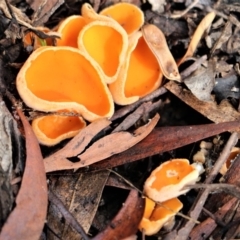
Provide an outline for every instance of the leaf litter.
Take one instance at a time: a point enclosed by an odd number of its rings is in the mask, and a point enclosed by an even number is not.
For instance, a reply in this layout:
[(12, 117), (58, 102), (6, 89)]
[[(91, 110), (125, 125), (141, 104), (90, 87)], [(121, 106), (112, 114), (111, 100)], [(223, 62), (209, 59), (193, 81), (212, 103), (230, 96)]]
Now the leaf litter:
[[(176, 16), (181, 19), (174, 21), (168, 20), (164, 12), (158, 16), (151, 10), (149, 15), (154, 16), (153, 22), (159, 23), (159, 18), (163, 19), (162, 31), (165, 36), (169, 47), (174, 52), (173, 56), (179, 54), (178, 63), (183, 63), (181, 69), (188, 58), (195, 57), (195, 67), (189, 67), (189, 72), (185, 75), (180, 71), (183, 81), (186, 85), (169, 82), (159, 89), (159, 95), (149, 96), (151, 102), (145, 104), (143, 99), (137, 103), (124, 108), (119, 108), (112, 120), (112, 124), (107, 119), (89, 125), (87, 129), (66, 144), (60, 145), (59, 151), (46, 150), (51, 153), (45, 154), (45, 165), (46, 171), (73, 169), (82, 168), (75, 172), (57, 172), (58, 180), (54, 180), (54, 173), (47, 176), (52, 182), (51, 187), (58, 192), (62, 199), (69, 198), (63, 205), (67, 206), (69, 212), (82, 212), (87, 203), (83, 201), (84, 195), (89, 194), (86, 201), (96, 200), (91, 206), (94, 210), (90, 211), (85, 223), (79, 220), (77, 214), (71, 219), (77, 219), (87, 233), (100, 203), (101, 194), (110, 173), (103, 174), (101, 179), (96, 172), (96, 178), (91, 178), (88, 172), (93, 170), (111, 168), (115, 166), (129, 166), (130, 162), (143, 159), (156, 154), (168, 152), (199, 140), (227, 131), (239, 130), (239, 113), (236, 107), (229, 102), (228, 98), (239, 99), (237, 92), (238, 85), (236, 80), (237, 70), (232, 71), (232, 66), (236, 69), (239, 61), (238, 42), (238, 30), (239, 22), (233, 12), (240, 12), (239, 6), (232, 4), (220, 4), (216, 6), (209, 6), (210, 2), (194, 1), (190, 5), (186, 4), (186, 9)], [(213, 124), (193, 126), (163, 127), (156, 127), (157, 119), (153, 120), (136, 130), (134, 125), (143, 120), (143, 115), (148, 118), (152, 113), (147, 108), (155, 109), (154, 104), (159, 100), (156, 108), (161, 109), (169, 95), (168, 91), (172, 92), (175, 96), (191, 107), (197, 112), (218, 124)], [(16, 19), (16, 22), (12, 24), (5, 34), (14, 40), (20, 37), (22, 28), (27, 29), (36, 33), (43, 38), (48, 37), (35, 27), (49, 21), (50, 17), (59, 6), (67, 7), (62, 1), (37, 1), (29, 2), (34, 11), (31, 21), (13, 6), (10, 7), (14, 14), (9, 11), (9, 4), (5, 0), (0, 6), (4, 19)], [(133, 189), (119, 213), (109, 226), (92, 239), (121, 239), (135, 234), (143, 212), (143, 203)], [(172, 230), (165, 235), (165, 239), (173, 235), (178, 239), (185, 239), (189, 236), (199, 236), (206, 233), (201, 225), (194, 228), (190, 220), (184, 227)], [(78, 239), (79, 235), (67, 230), (67, 226), (64, 226), (63, 234), (59, 234), (65, 239)], [(183, 27), (186, 22), (196, 29), (193, 36), (187, 36), (187, 40), (183, 39), (184, 33), (186, 39), (186, 28)], [(88, 193), (83, 191), (83, 195), (78, 195), (74, 188), (82, 190), (89, 180), (94, 185)], [(222, 84), (220, 89), (215, 88), (216, 97), (220, 103), (216, 102), (212, 91), (216, 74), (218, 77), (217, 81)], [(207, 49), (208, 55), (207, 66), (201, 61), (201, 49)], [(220, 233), (212, 232), (214, 228), (221, 224), (211, 219), (211, 235), (219, 238)], [(213, 194), (206, 204), (211, 212), (218, 212), (214, 210), (212, 202), (217, 195)], [(177, 17), (170, 11), (177, 6), (168, 7), (172, 4), (167, 3), (166, 13), (172, 17)], [(185, 54), (176, 51), (178, 44), (188, 49)], [(225, 235), (233, 237), (238, 233), (231, 228)], [(51, 222), (59, 221), (59, 212), (51, 217)], [(167, 76), (170, 80), (172, 73), (167, 67), (163, 67)], [(231, 210), (233, 206), (226, 206), (224, 201), (219, 201), (219, 205)], [(198, 212), (204, 211), (203, 205), (196, 203)], [(214, 65), (214, 60), (219, 64), (219, 58), (225, 69)], [(113, 133), (109, 131), (115, 126), (122, 131)], [(39, 223), (38, 234), (42, 231), (43, 224), (42, 219)], [(70, 175), (67, 181), (62, 180), (58, 181), (65, 174)], [(94, 1), (93, 5), (97, 8), (102, 7), (98, 1)], [(155, 166), (150, 159), (148, 168), (152, 170)], [(124, 118), (122, 126), (117, 126), (119, 118)], [(128, 224), (131, 219), (134, 227), (124, 225), (124, 221)], [(70, 194), (63, 193), (69, 184)], [(206, 16), (200, 22), (201, 10)], [(220, 19), (225, 25), (217, 25), (215, 23)], [(223, 81), (229, 78), (236, 79), (229, 83)], [(216, 172), (218, 167), (215, 163), (212, 170)], [(235, 161), (227, 173), (231, 173), (231, 168), (239, 161)], [(61, 224), (53, 230), (57, 232), (62, 226)], [(28, 151), (28, 138), (27, 143), (27, 161), (30, 155)], [(24, 179), (19, 193), (24, 190)], [(222, 199), (229, 195), (221, 192)], [(200, 6), (200, 10), (197, 14), (194, 10)], [(132, 128), (130, 132), (121, 132), (129, 128)], [(226, 155), (223, 154), (222, 161), (226, 161)], [(137, 205), (142, 205), (141, 210), (137, 209)], [(72, 1), (68, 1), (69, 6), (73, 6)], [(199, 23), (194, 23), (197, 15)], [(146, 40), (151, 39), (151, 35), (147, 35)], [(10, 217), (18, 208), (18, 203)], [(228, 64), (229, 58), (234, 64)], [(192, 216), (190, 211), (190, 215), (194, 220), (197, 216)], [(171, 29), (167, 27), (171, 21)], [(234, 174), (239, 175), (236, 168)], [(78, 201), (83, 202), (76, 207)], [(165, 50), (169, 50), (166, 43)], [(126, 234), (122, 236), (124, 228)], [(183, 17), (189, 18), (187, 22)], [(134, 114), (131, 112), (138, 108)], [(103, 135), (107, 133), (105, 137), (98, 137)], [(229, 181), (234, 185), (238, 183)], [(208, 193), (201, 196), (207, 197)], [(50, 5), (52, 11), (48, 11)], [(51, 37), (57, 37), (51, 33)], [(192, 39), (188, 45), (188, 39)], [(213, 20), (216, 27), (213, 27)], [(14, 28), (19, 30), (14, 32)], [(48, 162), (50, 158), (53, 162)], [(75, 174), (80, 177), (75, 178)], [(82, 178), (86, 178), (85, 183)], [(212, 183), (213, 179), (207, 183)], [(177, 30), (180, 26), (181, 31)], [(25, 172), (28, 170), (26, 165)], [(156, 52), (158, 56), (162, 55)]]

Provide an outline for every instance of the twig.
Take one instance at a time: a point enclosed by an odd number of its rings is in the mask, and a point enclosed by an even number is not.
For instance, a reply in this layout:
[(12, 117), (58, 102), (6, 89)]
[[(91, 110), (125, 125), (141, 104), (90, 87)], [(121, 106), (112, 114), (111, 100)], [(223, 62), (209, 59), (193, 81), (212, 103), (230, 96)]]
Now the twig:
[(215, 221), (215, 223), (222, 227), (225, 227), (227, 225), (225, 223), (221, 221), (221, 220), (208, 210), (205, 208), (203, 208), (203, 212), (209, 216), (209, 217)]
[(51, 202), (58, 207), (58, 208), (65, 219), (67, 223), (68, 223), (82, 236), (83, 240), (90, 240), (90, 239), (87, 235), (82, 227), (76, 220), (73, 216), (66, 208), (62, 202), (53, 192), (49, 191), (49, 194), (48, 192), (50, 202)]
[[(233, 132), (230, 137), (227, 143), (222, 151), (213, 168), (209, 175), (205, 181), (205, 185), (210, 183), (214, 180), (222, 166), (227, 159), (230, 153), (232, 148), (234, 147), (237, 142), (238, 138), (238, 136), (237, 132)], [(199, 216), (206, 201), (209, 194), (209, 190), (205, 189), (199, 193), (195, 202), (193, 205), (189, 215), (191, 219), (198, 219)], [(183, 240), (188, 239), (188, 237), (191, 231), (195, 224), (193, 221), (188, 221), (185, 225), (184, 227), (179, 230), (175, 240)]]
[(180, 73), (182, 81), (184, 82), (184, 79), (189, 76), (196, 70), (197, 70), (202, 63), (207, 59), (207, 55), (203, 55), (203, 56), (199, 58), (192, 64), (190, 66)]
[(152, 102), (148, 102), (141, 104), (132, 114), (127, 116), (112, 132), (112, 133), (126, 130), (128, 129), (136, 123), (143, 115), (148, 107), (150, 107), (151, 103)]
[(144, 102), (153, 100), (153, 99), (162, 95), (167, 92), (167, 89), (163, 87), (160, 88), (143, 98), (142, 98), (136, 102), (132, 104), (121, 108), (122, 109), (117, 110), (113, 116), (110, 120), (113, 121), (120, 118), (124, 116), (135, 109), (139, 106), (140, 106), (140, 104)]
[(181, 18), (182, 17), (190, 11), (190, 10), (196, 6), (199, 1), (200, 0), (194, 0), (185, 10), (178, 14), (173, 14), (169, 17), (174, 19), (178, 18)]
[(240, 188), (238, 186), (231, 184), (224, 183), (220, 183), (218, 184), (202, 184), (188, 185), (187, 188), (197, 189), (204, 188), (205, 190), (214, 191), (224, 191), (224, 192), (236, 197), (236, 198), (240, 199)]

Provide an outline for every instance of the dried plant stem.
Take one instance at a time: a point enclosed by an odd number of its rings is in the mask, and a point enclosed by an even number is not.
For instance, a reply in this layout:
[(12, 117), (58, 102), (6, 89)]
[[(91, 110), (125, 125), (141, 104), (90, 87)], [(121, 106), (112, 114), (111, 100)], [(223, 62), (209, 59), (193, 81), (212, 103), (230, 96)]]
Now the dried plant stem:
[(221, 183), (217, 184), (201, 184), (189, 185), (188, 187), (193, 189), (197, 189), (204, 188), (206, 190), (217, 192), (215, 191), (222, 191), (230, 195), (234, 196), (239, 199), (240, 199), (240, 188), (238, 186), (231, 184), (224, 183)]
[(201, 64), (204, 63), (207, 58), (207, 55), (203, 55), (203, 56), (199, 58), (192, 64), (190, 66), (180, 73), (182, 80), (183, 82), (184, 80), (184, 79), (191, 75), (194, 71), (198, 69)]
[(167, 92), (167, 89), (163, 87), (160, 88), (148, 95), (142, 98), (136, 102), (132, 104), (121, 108), (122, 109), (117, 110), (113, 116), (110, 120), (113, 121), (122, 117), (126, 115), (137, 108), (139, 106), (144, 102), (153, 100), (155, 98), (160, 97), (158, 96), (162, 95)]
[(185, 15), (193, 8), (198, 4), (199, 0), (194, 0), (185, 10), (178, 14), (172, 14), (170, 17), (174, 19), (183, 17)]

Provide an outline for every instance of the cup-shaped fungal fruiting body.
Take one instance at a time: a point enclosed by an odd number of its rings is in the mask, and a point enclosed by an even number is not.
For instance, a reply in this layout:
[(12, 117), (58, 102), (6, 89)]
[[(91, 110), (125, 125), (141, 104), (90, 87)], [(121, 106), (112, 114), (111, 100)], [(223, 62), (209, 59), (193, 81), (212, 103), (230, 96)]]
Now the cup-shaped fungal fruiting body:
[(84, 121), (82, 117), (74, 116), (70, 116), (58, 115), (61, 113), (56, 113), (53, 115), (48, 115), (40, 117), (37, 118), (33, 120), (32, 125), (33, 130), (40, 143), (44, 145), (51, 146), (55, 145), (65, 139), (73, 137), (86, 126), (86, 122)]
[(130, 35), (140, 29), (144, 22), (144, 15), (141, 9), (136, 6), (136, 5), (125, 2), (121, 2), (106, 8), (100, 12), (100, 15), (106, 16), (115, 20), (124, 28), (128, 35)]
[(17, 88), (20, 95), (24, 102), (30, 107), (40, 111), (51, 112), (65, 109), (82, 115), (86, 120), (91, 121), (104, 117), (109, 118), (111, 117), (114, 111), (114, 106), (112, 97), (106, 85), (103, 75), (91, 64), (91, 60), (87, 59), (79, 50), (71, 47), (41, 47), (32, 53), (19, 72), (16, 82)]
[(129, 40), (129, 44), (124, 64), (121, 66), (121, 70), (116, 81), (109, 85), (109, 88), (113, 96), (115, 102), (120, 105), (125, 105), (130, 104), (138, 100), (139, 98), (144, 96), (155, 90), (160, 86), (162, 79), (162, 75), (159, 63), (144, 39), (141, 32), (137, 32), (130, 36)]
[(117, 22), (113, 21), (93, 21), (85, 26), (80, 32), (78, 39), (78, 47), (83, 54), (92, 59), (92, 61), (96, 63), (98, 67), (100, 72), (105, 75), (106, 83), (110, 83), (114, 82), (117, 78), (122, 65), (124, 63), (128, 45), (128, 38), (127, 34), (121, 26)]
[(59, 46), (68, 46), (78, 48), (78, 44), (77, 42), (79, 33), (82, 29), (87, 23), (85, 19), (82, 16), (74, 15), (63, 20), (60, 24), (57, 30), (61, 37), (56, 41), (58, 47)]

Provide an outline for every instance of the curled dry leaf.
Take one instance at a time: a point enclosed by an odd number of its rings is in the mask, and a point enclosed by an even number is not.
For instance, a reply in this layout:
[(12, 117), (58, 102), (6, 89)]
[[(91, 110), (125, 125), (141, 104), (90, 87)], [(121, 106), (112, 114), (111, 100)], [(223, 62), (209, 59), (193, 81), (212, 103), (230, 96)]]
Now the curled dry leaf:
[(131, 190), (128, 197), (120, 211), (118, 213), (105, 230), (100, 233), (91, 240), (104, 240), (123, 239), (131, 235), (133, 235), (137, 232), (138, 226), (142, 218), (144, 210), (144, 199), (138, 196), (138, 192), (135, 190)]
[(216, 15), (215, 12), (210, 12), (204, 17), (198, 26), (191, 40), (187, 51), (180, 61), (178, 62), (178, 66), (179, 65), (184, 62), (187, 58), (192, 57), (196, 49), (198, 44), (202, 37), (204, 32), (209, 28)]
[(24, 239), (26, 240), (39, 239), (45, 222), (47, 211), (48, 200), (47, 195), (47, 185), (42, 156), (38, 142), (32, 130), (30, 125), (20, 109), (16, 109), (21, 119), (25, 131), (26, 141), (26, 153), (27, 157), (26, 161), (25, 170), (22, 178), (21, 189), (20, 189), (16, 199), (16, 206), (8, 218), (0, 233), (0, 240)]
[(169, 49), (164, 35), (160, 29), (154, 25), (153, 24), (149, 24), (144, 26), (143, 25), (142, 30), (143, 36), (147, 44), (154, 54), (161, 68), (161, 70), (163, 74), (167, 79), (172, 80), (180, 81), (181, 79), (180, 74), (179, 74), (177, 65)]
[(94, 143), (87, 151), (82, 154), (78, 156), (80, 160), (80, 162), (78, 165), (82, 166), (86, 166), (107, 158), (111, 156), (124, 151), (130, 148), (146, 137), (153, 129), (156, 125), (159, 119), (160, 118), (158, 114), (157, 114), (149, 123), (141, 127), (140, 127), (132, 133), (126, 132), (116, 132), (105, 137)]
[(112, 156), (104, 161), (89, 166), (88, 171), (104, 169), (121, 165), (127, 163), (131, 162), (158, 154), (164, 152), (168, 151), (193, 143), (202, 139), (216, 135), (226, 131), (232, 131), (240, 127), (240, 121), (235, 121), (233, 122), (228, 122), (216, 124), (195, 125), (191, 126), (187, 126), (165, 127), (155, 128), (145, 139), (137, 144), (131, 148), (117, 155)]
[(204, 101), (212, 101), (211, 93), (214, 87), (215, 83), (215, 63), (213, 60), (209, 60), (207, 68), (202, 66), (201, 66), (188, 77), (184, 79), (184, 83), (199, 100)]
[(56, 170), (67, 169), (71, 169), (75, 167), (71, 166), (73, 163), (66, 159), (71, 157), (76, 156), (81, 153), (90, 142), (93, 138), (96, 135), (102, 130), (109, 125), (110, 125), (111, 122), (106, 119), (101, 119), (96, 121), (95, 121), (89, 125), (84, 129), (77, 135), (67, 144), (61, 149), (55, 153), (44, 159), (45, 168), (46, 172), (48, 172), (49, 164), (51, 164), (51, 167)]
[[(149, 123), (135, 130), (133, 134), (126, 132), (117, 132), (104, 137), (94, 143), (82, 154), (78, 156), (79, 162), (74, 163), (68, 160), (67, 158), (74, 156), (70, 151), (71, 155), (61, 155), (61, 158), (51, 157), (46, 158), (44, 162), (45, 164), (45, 168), (46, 172), (57, 171), (55, 170), (74, 169), (89, 166), (89, 165), (107, 158), (113, 155), (124, 151), (130, 148), (139, 142), (143, 139), (153, 130), (157, 123), (160, 117), (159, 117), (158, 113)], [(76, 147), (82, 147), (79, 145)], [(77, 148), (74, 149), (77, 151)]]

